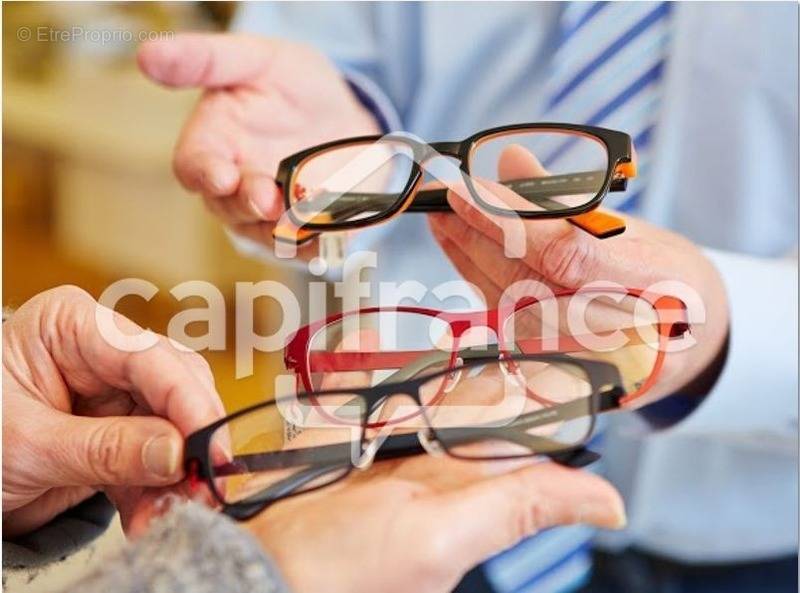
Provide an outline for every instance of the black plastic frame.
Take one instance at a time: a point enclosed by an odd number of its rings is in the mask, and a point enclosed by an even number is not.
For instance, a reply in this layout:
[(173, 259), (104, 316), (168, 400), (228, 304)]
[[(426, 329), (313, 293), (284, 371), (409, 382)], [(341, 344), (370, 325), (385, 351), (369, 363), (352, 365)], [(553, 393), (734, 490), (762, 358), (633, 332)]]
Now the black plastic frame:
[[(312, 231), (348, 230), (370, 226), (389, 219), (404, 209), (409, 198), (421, 180), (423, 173), (420, 165), (436, 154), (453, 157), (459, 160), (459, 166), (471, 197), (487, 211), (506, 217), (518, 216), (525, 219), (567, 218), (588, 212), (596, 208), (609, 191), (623, 191), (626, 187), (626, 177), (615, 178), (615, 171), (620, 164), (633, 162), (633, 151), (631, 137), (623, 132), (599, 127), (562, 123), (545, 122), (508, 125), (481, 131), (459, 142), (437, 142), (425, 144), (403, 134), (373, 135), (341, 139), (305, 149), (280, 161), (275, 182), (281, 188), (287, 213), (292, 222), (299, 228)], [(601, 188), (591, 200), (582, 205), (561, 210), (525, 211), (511, 211), (493, 206), (483, 200), (472, 184), (469, 164), (471, 151), (481, 141), (495, 136), (522, 131), (545, 131), (579, 133), (597, 140), (605, 147), (608, 155), (607, 169)], [(384, 212), (358, 220), (332, 223), (312, 223), (301, 220), (292, 211), (292, 199), (288, 191), (299, 168), (306, 160), (329, 150), (350, 145), (373, 143), (382, 139), (396, 141), (412, 148), (414, 159), (409, 181), (395, 202)], [(446, 198), (447, 191), (443, 189), (417, 191), (412, 202), (406, 207), (406, 212), (435, 212), (452, 211)]]
[[(408, 395), (420, 408), (426, 419), (419, 389), (433, 378), (450, 374), (460, 369), (502, 361), (506, 363), (533, 361), (567, 364), (581, 368), (591, 383), (591, 396), (524, 414), (506, 426), (435, 429), (429, 426), (429, 432), (447, 454), (453, 457), (470, 460), (500, 460), (543, 455), (560, 464), (571, 467), (582, 467), (597, 460), (601, 456), (585, 447), (593, 432), (597, 413), (618, 409), (625, 394), (617, 367), (611, 364), (556, 354), (534, 354), (505, 356), (471, 356), (458, 366), (405, 381), (380, 384), (372, 387), (322, 391), (272, 400), (248, 407), (217, 421), (187, 437), (185, 447), (185, 464), (190, 480), (205, 480), (211, 492), (226, 514), (239, 520), (247, 519), (278, 500), (326, 487), (346, 477), (353, 469), (352, 463), (342, 463), (341, 448), (347, 448), (347, 460), (352, 443), (346, 443), (292, 450), (236, 456), (236, 462), (246, 462), (248, 470), (259, 469), (258, 464), (282, 457), (297, 462), (305, 455), (314, 454), (313, 462), (319, 464), (326, 453), (337, 453), (332, 464), (314, 467), (299, 472), (271, 486), (248, 501), (227, 503), (214, 484), (216, 478), (210, 456), (210, 447), (214, 432), (223, 425), (245, 415), (298, 398), (314, 403), (317, 398), (335, 395), (359, 396), (365, 404), (361, 421), (361, 450), (364, 450), (366, 430), (370, 413), (388, 397)], [(450, 431), (469, 432), (469, 442), (495, 438), (518, 442), (522, 439), (544, 439), (524, 433), (539, 419), (545, 424), (584, 416), (588, 408), (592, 421), (583, 441), (555, 450), (518, 455), (475, 458), (454, 454), (446, 445), (449, 439), (440, 440), (444, 433)], [(378, 461), (421, 454), (426, 452), (416, 433), (391, 434), (381, 445), (373, 459)], [(297, 490), (323, 472), (329, 472), (339, 467), (345, 470), (340, 476), (324, 484), (304, 490)], [(264, 465), (264, 469), (276, 466)], [(233, 471), (224, 475), (235, 475)]]

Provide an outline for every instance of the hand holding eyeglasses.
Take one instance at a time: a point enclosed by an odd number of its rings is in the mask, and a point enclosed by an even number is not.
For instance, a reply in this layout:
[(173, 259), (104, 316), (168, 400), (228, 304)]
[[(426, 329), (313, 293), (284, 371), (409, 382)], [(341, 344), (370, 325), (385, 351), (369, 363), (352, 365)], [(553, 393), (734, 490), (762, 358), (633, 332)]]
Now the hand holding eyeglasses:
[[(156, 346), (140, 353), (123, 353), (105, 342), (95, 327), (95, 301), (79, 289), (64, 287), (43, 293), (21, 307), (4, 325), (3, 470), (4, 536), (11, 537), (34, 529), (102, 487), (122, 506), (123, 523), (136, 532), (144, 528), (156, 497), (183, 475), (180, 460), (181, 435), (216, 419), (223, 413), (206, 365), (198, 355), (176, 349), (163, 338)], [(601, 478), (545, 464), (508, 467), (423, 456), (380, 464), (375, 470), (341, 483), (324, 492), (293, 498), (273, 507), (246, 524), (276, 562), (294, 592), (391, 590), (446, 591), (473, 565), (535, 531), (555, 525), (582, 522), (614, 529), (624, 525), (624, 510), (618, 493)], [(114, 319), (122, 331), (138, 333), (139, 328), (118, 315)]]
[[(678, 235), (626, 215), (626, 233), (605, 241), (598, 241), (560, 220), (514, 221), (490, 214), (475, 205), (466, 190), (448, 191), (448, 201), (458, 216), (434, 214), (430, 216), (430, 225), (435, 238), (463, 277), (479, 287), (489, 304), (496, 305), (504, 291), (515, 282), (526, 279), (542, 282), (554, 290), (576, 289), (594, 281), (616, 282), (624, 286), (648, 287), (659, 281), (682, 281), (699, 293), (705, 307), (706, 320), (693, 329), (697, 344), (689, 350), (668, 355), (661, 381), (640, 404), (675, 392), (703, 373), (717, 357), (723, 346), (729, 325), (727, 301), (723, 284), (714, 266), (692, 242)], [(508, 146), (499, 160), (498, 179), (508, 180), (520, 177), (544, 178), (549, 174), (534, 154), (520, 146)], [(506, 258), (504, 250), (504, 232), (518, 232), (524, 228), (525, 256), (521, 259)], [(499, 184), (491, 188), (495, 197), (513, 204), (519, 198)]]
[[(142, 523), (148, 516), (156, 498), (183, 478), (182, 456), (183, 436), (224, 415), (207, 363), (198, 354), (178, 348), (161, 336), (153, 347), (137, 352), (123, 352), (107, 342), (98, 329), (95, 314), (99, 306), (86, 292), (74, 287), (61, 287), (39, 294), (17, 310), (3, 325), (3, 536), (10, 537), (29, 532), (98, 491), (104, 489), (120, 508), (123, 524)], [(114, 313), (114, 321), (121, 332), (137, 334), (143, 330), (120, 315)]]
[[(625, 179), (635, 175), (629, 138), (620, 132), (562, 124), (534, 126), (534, 131), (523, 125), (482, 132), (462, 142), (438, 142), (419, 150), (405, 140), (384, 142), (382, 146), (395, 146), (403, 158), (387, 167), (359, 169), (356, 182), (360, 192), (348, 185), (345, 197), (319, 215), (306, 212), (315, 205), (307, 198), (339, 188), (341, 167), (372, 145), (380, 128), (372, 115), (365, 109), (341, 75), (322, 55), (304, 44), (244, 35), (181, 34), (172, 39), (143, 43), (138, 57), (141, 70), (153, 81), (173, 88), (197, 87), (206, 91), (182, 132), (173, 157), (176, 176), (187, 189), (201, 193), (208, 208), (238, 234), (269, 246), (277, 237), (302, 245), (319, 233), (304, 229), (299, 235), (288, 224), (276, 229), (275, 223), (283, 214), (284, 202), (295, 224), (322, 225), (333, 231), (375, 224), (402, 210), (422, 212), (449, 210), (444, 191), (424, 191), (411, 202), (423, 163), (437, 151), (461, 159), (463, 169), (480, 178), (494, 179), (497, 147), (506, 142), (509, 134), (549, 146), (555, 153), (578, 144), (580, 159), (557, 177), (561, 184), (540, 184), (534, 178), (517, 181), (512, 188), (529, 199), (519, 210), (525, 218), (564, 217), (599, 238), (624, 231), (621, 219), (599, 213), (577, 216), (596, 206), (608, 191), (624, 191)], [(310, 151), (318, 152), (312, 166), (300, 166), (301, 156)], [(305, 247), (297, 254), (308, 259), (317, 250)], [(334, 152), (321, 144), (337, 140)]]

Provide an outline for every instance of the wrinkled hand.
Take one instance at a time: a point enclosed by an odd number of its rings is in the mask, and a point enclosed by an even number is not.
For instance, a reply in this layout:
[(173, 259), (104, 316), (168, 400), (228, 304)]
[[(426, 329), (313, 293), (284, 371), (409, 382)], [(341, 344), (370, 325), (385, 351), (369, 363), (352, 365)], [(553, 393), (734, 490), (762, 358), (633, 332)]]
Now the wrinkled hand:
[[(697, 345), (684, 352), (669, 354), (660, 382), (650, 392), (646, 400), (672, 393), (690, 382), (708, 368), (722, 348), (728, 328), (728, 306), (723, 283), (714, 266), (692, 242), (676, 234), (625, 215), (627, 232), (611, 239), (599, 240), (561, 220), (522, 221), (527, 249), (523, 259), (508, 259), (504, 252), (504, 232), (519, 232), (519, 221), (489, 214), (477, 208), (464, 190), (450, 190), (447, 197), (456, 214), (435, 214), (430, 216), (430, 227), (438, 242), (463, 277), (478, 287), (490, 305), (496, 305), (504, 291), (515, 282), (527, 279), (543, 282), (554, 290), (578, 288), (592, 281), (609, 281), (635, 288), (647, 288), (658, 281), (682, 281), (695, 290), (704, 301), (707, 322), (692, 328)], [(511, 145), (501, 156), (498, 173), (501, 181), (524, 177), (540, 177), (548, 174), (533, 154), (519, 146)], [(504, 199), (502, 186), (498, 186), (497, 198)]]
[(201, 193), (208, 208), (235, 232), (266, 245), (272, 245), (272, 228), (283, 212), (283, 201), (274, 179), (280, 160), (302, 149), (338, 138), (379, 133), (378, 124), (357, 99), (340, 73), (323, 55), (306, 45), (240, 34), (181, 34), (172, 39), (144, 43), (137, 58), (141, 69), (152, 81), (175, 88), (195, 87), (203, 89), (204, 94), (184, 127), (174, 152), (174, 170), (179, 180), (188, 190)]
[(621, 528), (625, 522), (623, 504), (617, 492), (601, 477), (548, 463), (524, 462), (474, 462), (425, 455), (405, 460), (377, 463), (369, 470), (330, 487), (279, 502), (249, 522), (246, 527), (255, 534), (278, 565), (291, 589), (300, 593), (325, 590), (331, 593), (381, 591), (386, 593), (412, 591), (436, 593), (450, 591), (464, 573), (478, 563), (544, 528), (583, 522), (603, 528)]
[[(164, 488), (182, 480), (183, 437), (220, 417), (224, 412), (207, 364), (200, 355), (177, 348), (162, 336), (155, 346), (141, 352), (125, 353), (107, 343), (97, 326), (95, 315), (98, 304), (80, 288), (65, 286), (44, 292), (25, 303), (3, 326), (3, 507), (4, 535), (13, 536), (35, 529), (98, 490), (105, 490), (121, 508), (123, 522), (128, 528), (133, 520), (145, 521), (147, 509)], [(121, 333), (137, 334), (143, 330), (118, 314), (114, 319)]]

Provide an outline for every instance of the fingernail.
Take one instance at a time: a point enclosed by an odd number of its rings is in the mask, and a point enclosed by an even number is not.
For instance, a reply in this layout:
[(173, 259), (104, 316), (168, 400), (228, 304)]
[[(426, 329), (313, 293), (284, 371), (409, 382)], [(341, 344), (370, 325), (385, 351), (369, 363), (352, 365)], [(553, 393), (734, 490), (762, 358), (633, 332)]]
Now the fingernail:
[(620, 500), (615, 500), (609, 509), (609, 502), (586, 503), (581, 510), (581, 522), (602, 526), (608, 529), (621, 530), (627, 525), (627, 517), (623, 502)]
[(167, 435), (153, 437), (146, 443), (142, 453), (143, 463), (146, 468), (153, 474), (160, 477), (167, 478), (173, 477), (177, 472), (180, 459), (180, 451), (174, 439)]
[(627, 517), (625, 509), (623, 505), (620, 505), (617, 513), (616, 514), (616, 523), (611, 527), (614, 529), (621, 530), (627, 526)]
[(265, 218), (265, 210), (259, 207), (254, 199), (250, 198), (248, 202), (253, 214), (263, 219)]
[(206, 173), (206, 184), (215, 195), (227, 195), (231, 193), (235, 190), (238, 179), (238, 172), (231, 167), (218, 166)]

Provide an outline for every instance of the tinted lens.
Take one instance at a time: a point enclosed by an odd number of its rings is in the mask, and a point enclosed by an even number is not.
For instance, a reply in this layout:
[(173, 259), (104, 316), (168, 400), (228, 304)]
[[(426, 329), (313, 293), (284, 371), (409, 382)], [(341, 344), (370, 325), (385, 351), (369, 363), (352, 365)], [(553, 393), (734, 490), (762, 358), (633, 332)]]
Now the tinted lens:
[(359, 419), (363, 418), (365, 406), (360, 396), (347, 394), (320, 397), (315, 400), (282, 400), (280, 404), (269, 405), (233, 419), (216, 430), (211, 439), (212, 475), (217, 493), (227, 503), (267, 503), (297, 492), (302, 492), (329, 484), (343, 477), (350, 471), (354, 459), (359, 454), (362, 435)]
[(609, 159), (606, 147), (601, 141), (593, 136), (572, 132), (552, 130), (501, 133), (481, 139), (473, 146), (469, 164), (473, 187), (483, 201), (500, 209), (520, 212), (557, 211), (583, 206), (593, 200), (602, 191), (609, 167)]
[(473, 458), (518, 457), (566, 450), (583, 443), (591, 432), (594, 418), (591, 381), (580, 364), (540, 356), (536, 360), (508, 359), (478, 364), (468, 362), (450, 372), (443, 386), (436, 380), (422, 389), (429, 403), (425, 407), (426, 416), (437, 438), (448, 451), (455, 456)]
[(411, 181), (414, 169), (412, 147), (395, 139), (345, 146), (324, 151), (304, 160), (294, 173), (288, 190), (292, 214), (300, 223), (332, 227), (338, 224), (375, 219), (384, 216), (403, 199), (403, 193)]
[(508, 319), (502, 330), (505, 347), (509, 350), (523, 353), (548, 352), (558, 351), (574, 357), (612, 363), (618, 368), (626, 392), (632, 395), (646, 387), (656, 368), (660, 342), (657, 310), (645, 299), (614, 292), (592, 292), (547, 299), (520, 309)]

